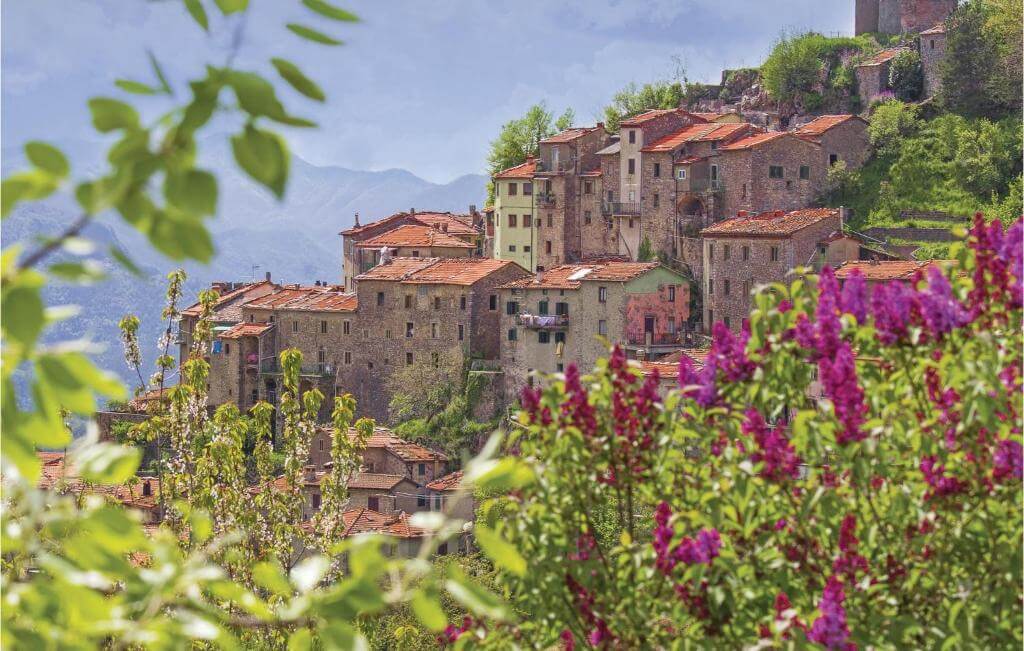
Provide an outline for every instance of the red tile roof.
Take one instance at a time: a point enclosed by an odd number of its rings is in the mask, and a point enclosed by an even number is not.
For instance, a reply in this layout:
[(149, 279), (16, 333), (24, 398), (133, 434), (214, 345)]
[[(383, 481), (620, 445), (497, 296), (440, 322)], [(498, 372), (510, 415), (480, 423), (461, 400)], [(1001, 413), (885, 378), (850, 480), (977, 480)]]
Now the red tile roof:
[(906, 261), (898, 260), (894, 261), (847, 261), (835, 269), (836, 278), (845, 279), (852, 275), (855, 270), (860, 272), (866, 279), (872, 281), (911, 280), (917, 271), (924, 271), (929, 267), (936, 264), (952, 264), (952, 261), (937, 260), (921, 261)]
[(391, 226), (398, 226), (404, 223), (411, 223), (428, 226), (447, 224), (449, 233), (455, 235), (474, 235), (479, 232), (472, 224), (472, 219), (468, 216), (447, 212), (425, 211), (400, 212), (379, 220), (347, 229), (340, 232), (341, 235), (350, 236), (371, 232), (381, 232)]
[(540, 143), (549, 143), (553, 144), (571, 142), (576, 139), (595, 131), (598, 127), (573, 127), (552, 136), (540, 140)]
[(460, 470), (449, 474), (430, 482), (425, 486), (429, 489), (437, 491), (454, 491), (460, 489), (463, 476), (463, 471)]
[(248, 308), (325, 312), (354, 312), (357, 307), (357, 298), (354, 292), (345, 292), (343, 286), (310, 286), (288, 285), (282, 287), (275, 293), (252, 300), (244, 305)]
[[(158, 506), (160, 486), (159, 479), (155, 477), (139, 476), (133, 485), (121, 484), (99, 485), (85, 482), (79, 476), (75, 467), (66, 463), (66, 456), (62, 453), (38, 452), (42, 466), (42, 471), (37, 487), (43, 490), (58, 490), (63, 494), (93, 494), (102, 495), (125, 506), (140, 509), (152, 509)], [(147, 484), (151, 494), (144, 494)]]
[(400, 475), (361, 472), (352, 476), (347, 483), (348, 489), (373, 489), (390, 490), (403, 481), (408, 479), (404, 476)]
[(786, 132), (765, 132), (750, 135), (728, 144), (721, 148), (726, 151), (742, 150), (760, 146), (767, 143), (788, 135)]
[(499, 286), (503, 288), (578, 289), (583, 281), (628, 282), (660, 266), (658, 262), (630, 262), (608, 261), (601, 262), (564, 265), (545, 271), (541, 274), (526, 277)]
[[(365, 445), (366, 449), (375, 448), (383, 448), (393, 453), (406, 461), (435, 461), (446, 462), (449, 458), (442, 453), (402, 439), (386, 428), (375, 428)], [(349, 433), (350, 439), (354, 440), (358, 435), (353, 428)]]
[(235, 339), (248, 336), (258, 336), (271, 329), (274, 324), (264, 323), (240, 323), (233, 326), (228, 330), (218, 335), (222, 339)]
[(904, 48), (888, 48), (881, 51), (870, 58), (859, 64), (859, 66), (873, 66), (882, 64), (889, 61), (902, 52), (907, 50)]
[(704, 119), (709, 121), (713, 121), (727, 114), (726, 113), (712, 112), (694, 112), (693, 114)]
[(756, 133), (761, 131), (761, 127), (745, 122), (739, 123), (719, 123), (716, 129), (705, 135), (694, 139), (699, 142), (708, 141), (719, 141), (741, 135), (745, 131)]
[(528, 179), (532, 178), (536, 172), (537, 160), (535, 157), (530, 157), (523, 163), (503, 170), (494, 175), (494, 178), (499, 179), (525, 178)]
[(665, 355), (655, 361), (661, 363), (672, 363), (678, 365), (680, 358), (684, 355), (690, 358), (696, 368), (703, 368), (710, 353), (710, 349), (687, 349), (679, 350)]
[(829, 130), (839, 125), (851, 120), (857, 120), (862, 122), (867, 126), (867, 121), (855, 115), (845, 114), (827, 115), (821, 116), (795, 129), (793, 132), (796, 136), (814, 138), (820, 136)]
[(657, 373), (660, 380), (667, 380), (674, 381), (677, 376), (678, 370), (678, 362), (672, 362), (650, 361), (645, 360), (638, 362), (642, 375), (646, 377)]
[(839, 216), (839, 209), (823, 208), (810, 208), (790, 212), (770, 211), (751, 216), (739, 216), (726, 220), (702, 230), (700, 234), (704, 237), (738, 236), (751, 237), (787, 237), (802, 229), (826, 219)]
[(698, 121), (706, 121), (705, 119), (683, 109), (678, 108), (674, 109), (656, 109), (647, 111), (630, 118), (620, 121), (620, 127), (631, 127), (640, 126), (651, 120), (670, 114), (676, 113), (693, 117)]
[(686, 158), (680, 159), (675, 161), (674, 165), (687, 165), (708, 160), (708, 156), (691, 156)]
[(357, 277), (357, 280), (377, 280), (394, 281), (415, 284), (463, 285), (471, 285), (504, 268), (513, 265), (521, 269), (517, 264), (511, 261), (488, 258), (393, 258), (392, 260), (373, 268)]
[[(411, 526), (410, 521), (410, 516), (402, 512), (396, 514), (386, 515), (366, 508), (348, 509), (342, 513), (342, 518), (345, 528), (341, 534), (341, 538), (364, 533), (377, 533), (389, 535), (400, 538), (419, 538), (428, 534), (427, 530)], [(311, 528), (312, 522), (302, 523), (306, 529)]]
[[(247, 283), (242, 286), (220, 296), (216, 303), (213, 315), (213, 321), (237, 321), (241, 319), (240, 305), (246, 301), (272, 292), (276, 288), (275, 284), (269, 281), (262, 281), (255, 283)], [(200, 316), (202, 311), (201, 304), (197, 302), (181, 311), (183, 316)]]
[(670, 134), (643, 148), (643, 152), (662, 152), (671, 151), (688, 142), (704, 142), (725, 140), (746, 130), (760, 130), (750, 123), (711, 123), (690, 125), (674, 133)]
[(927, 35), (946, 34), (946, 27), (944, 22), (940, 22), (934, 26), (919, 33), (922, 35)]
[(413, 246), (432, 247), (463, 248), (474, 249), (475, 245), (434, 227), (416, 224), (406, 224), (371, 238), (358, 242), (355, 246), (359, 248), (379, 248), (384, 246), (395, 247), (408, 247)]

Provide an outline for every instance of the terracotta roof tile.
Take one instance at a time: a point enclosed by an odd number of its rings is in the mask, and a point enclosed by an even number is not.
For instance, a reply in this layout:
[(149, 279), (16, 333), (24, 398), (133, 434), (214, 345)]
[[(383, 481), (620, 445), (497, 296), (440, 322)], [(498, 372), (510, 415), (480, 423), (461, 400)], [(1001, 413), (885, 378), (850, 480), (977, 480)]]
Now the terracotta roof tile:
[(570, 142), (590, 133), (596, 130), (599, 127), (573, 127), (552, 136), (540, 140), (540, 143), (550, 143), (552, 144)]
[(233, 326), (228, 330), (218, 335), (222, 339), (235, 339), (248, 336), (258, 336), (271, 329), (275, 325), (268, 323), (240, 323)]
[(824, 208), (809, 208), (789, 212), (777, 211), (770, 211), (751, 216), (737, 216), (701, 230), (702, 237), (738, 236), (759, 237), (787, 237), (806, 227), (831, 217), (838, 216), (838, 209)]
[(600, 262), (564, 265), (545, 271), (541, 274), (527, 277), (502, 285), (501, 288), (535, 288), (558, 289), (578, 289), (583, 281), (626, 282), (634, 279), (660, 266), (658, 262), (629, 262), (610, 261)]
[(945, 22), (941, 22), (928, 29), (919, 33), (922, 35), (929, 35), (946, 34), (946, 29)]
[(375, 489), (390, 490), (403, 481), (408, 479), (404, 476), (400, 475), (361, 472), (352, 476), (347, 483), (348, 489)]
[(792, 132), (799, 137), (816, 137), (820, 136), (832, 128), (851, 120), (858, 120), (863, 122), (866, 126), (867, 122), (858, 116), (847, 114), (841, 114), (837, 115), (827, 115), (821, 116), (797, 128)]
[(356, 280), (374, 280), (401, 281), (414, 272), (425, 268), (437, 262), (438, 258), (426, 258), (394, 257), (389, 262), (379, 265), (356, 277)]
[(127, 507), (142, 509), (152, 509), (158, 507), (160, 484), (157, 477), (137, 476), (134, 485), (122, 484), (100, 485), (84, 482), (79, 476), (74, 466), (66, 463), (66, 456), (62, 453), (49, 453), (43, 452), (38, 454), (42, 464), (42, 471), (37, 487), (43, 490), (58, 490), (63, 494), (91, 494), (102, 495)]
[(460, 470), (449, 474), (435, 480), (427, 484), (426, 488), (437, 491), (452, 491), (460, 489), (464, 472)]
[(474, 249), (475, 245), (434, 227), (416, 224), (404, 224), (384, 233), (357, 243), (355, 246), (359, 248), (402, 247), (418, 246), (427, 247), (467, 248)]
[(852, 261), (846, 262), (836, 268), (835, 274), (838, 279), (845, 279), (851, 276), (855, 271), (859, 271), (866, 280), (875, 281), (902, 280), (911, 280), (918, 271), (924, 272), (928, 267), (937, 264), (952, 264), (952, 261), (937, 260), (923, 261), (907, 261), (897, 260), (895, 261)]
[(651, 376), (657, 373), (660, 380), (674, 380), (678, 372), (678, 362), (672, 362), (650, 361), (645, 360), (637, 362), (644, 377)]
[[(241, 319), (240, 305), (249, 300), (271, 293), (276, 288), (275, 284), (269, 281), (261, 281), (256, 283), (248, 283), (221, 296), (217, 300), (213, 315), (213, 321), (237, 321)], [(197, 302), (182, 311), (182, 315), (198, 317), (202, 312), (201, 304)]]
[(786, 132), (765, 132), (750, 135), (728, 144), (721, 148), (725, 151), (731, 151), (748, 149), (762, 145), (788, 135)]
[(699, 142), (710, 141), (720, 141), (742, 135), (743, 132), (748, 131), (755, 133), (760, 132), (761, 128), (746, 122), (740, 123), (718, 123), (717, 128), (705, 135), (694, 139)]
[(658, 109), (650, 110), (627, 119), (620, 121), (620, 127), (631, 127), (640, 126), (651, 120), (656, 119), (665, 115), (676, 113), (693, 117), (700, 121), (706, 121), (705, 119), (683, 109), (677, 108), (675, 109)]
[(531, 157), (524, 163), (503, 170), (494, 175), (494, 178), (499, 179), (524, 178), (528, 179), (532, 178), (536, 172), (537, 162), (537, 158)]
[(858, 67), (863, 66), (870, 66), (879, 65), (889, 61), (901, 53), (908, 50), (904, 48), (888, 48), (881, 51), (858, 65)]
[(387, 230), (388, 226), (398, 226), (404, 223), (413, 223), (428, 226), (448, 224), (448, 233), (458, 235), (470, 235), (479, 233), (472, 225), (470, 216), (447, 212), (425, 211), (395, 213), (385, 218), (341, 231), (341, 235), (352, 236), (374, 231)]
[[(390, 451), (406, 461), (437, 461), (446, 462), (449, 458), (442, 453), (402, 439), (386, 428), (375, 428), (373, 433), (366, 442), (365, 448), (382, 448)], [(349, 433), (350, 438), (354, 440), (358, 436), (353, 428)]]
[(311, 286), (289, 285), (281, 287), (279, 291), (247, 302), (244, 307), (264, 309), (306, 311), (321, 312), (352, 312), (356, 310), (357, 304), (357, 298), (354, 292), (345, 292), (343, 286)]
[(705, 123), (703, 124), (689, 125), (656, 141), (650, 145), (643, 147), (641, 151), (646, 152), (662, 152), (671, 151), (680, 146), (699, 137), (704, 136), (716, 130), (720, 125), (713, 123)]
[[(426, 530), (412, 526), (409, 521), (411, 517), (402, 512), (391, 515), (387, 515), (364, 508), (346, 510), (342, 514), (342, 518), (345, 528), (340, 537), (345, 537), (365, 533), (379, 533), (401, 538), (419, 538), (428, 534)], [(307, 530), (312, 523), (304, 523)]]
[(471, 285), (512, 264), (521, 269), (516, 263), (508, 260), (499, 260), (491, 258), (394, 258), (390, 261), (377, 266), (357, 277), (357, 280), (379, 280), (394, 281), (415, 284)]

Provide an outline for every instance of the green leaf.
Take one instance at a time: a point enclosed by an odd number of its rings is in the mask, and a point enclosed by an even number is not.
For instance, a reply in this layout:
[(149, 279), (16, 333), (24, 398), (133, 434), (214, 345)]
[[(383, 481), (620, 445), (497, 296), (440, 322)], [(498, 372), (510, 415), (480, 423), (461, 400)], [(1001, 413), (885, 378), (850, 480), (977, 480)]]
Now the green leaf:
[(369, 646), (365, 638), (349, 624), (341, 621), (330, 621), (321, 631), (320, 638), (326, 651), (368, 651)]
[(42, 276), (35, 272), (27, 271), (5, 279), (0, 308), (4, 316), (0, 323), (5, 336), (28, 348), (35, 342), (44, 325), (44, 307), (40, 292), (43, 282)]
[(498, 596), (478, 585), (457, 570), (451, 578), (445, 582), (445, 588), (458, 602), (475, 614), (500, 621), (508, 619), (508, 611), (505, 605)]
[(185, 212), (195, 215), (214, 215), (216, 210), (218, 191), (216, 178), (210, 173), (196, 168), (181, 174), (174, 174), (170, 173), (166, 176), (164, 190), (167, 200)]
[(293, 632), (288, 639), (287, 651), (309, 651), (313, 648), (311, 632), (306, 628), (302, 628)]
[(430, 630), (437, 632), (444, 630), (448, 623), (447, 619), (444, 612), (435, 596), (429, 595), (423, 591), (416, 591), (413, 596), (410, 603), (414, 614), (421, 623)]
[(112, 443), (100, 442), (84, 447), (75, 453), (76, 466), (85, 480), (101, 484), (122, 484), (135, 474), (141, 460), (141, 453), (139, 449)]
[(245, 11), (248, 6), (248, 0), (215, 0), (215, 3), (224, 15)]
[(93, 124), (97, 130), (104, 133), (120, 129), (126, 129), (131, 130), (139, 128), (139, 118), (136, 111), (132, 106), (115, 99), (103, 97), (91, 98), (88, 103), (92, 116)]
[(50, 265), (48, 271), (53, 275), (70, 281), (82, 283), (93, 283), (105, 278), (106, 276), (101, 265), (94, 260), (86, 260), (79, 262), (61, 262)]
[(325, 96), (323, 92), (317, 84), (303, 74), (299, 68), (289, 61), (279, 58), (274, 58), (270, 60), (281, 76), (294, 88), (302, 94), (310, 98), (321, 102), (325, 100)]
[(303, 0), (303, 4), (311, 10), (325, 17), (344, 22), (356, 22), (359, 20), (357, 16), (345, 10), (336, 7), (322, 0)]
[(497, 532), (478, 523), (474, 530), (475, 538), (487, 556), (499, 567), (507, 570), (513, 574), (520, 577), (525, 575), (527, 568), (526, 560), (522, 557), (515, 547), (502, 538)]
[(490, 460), (473, 462), (467, 469), (464, 482), (483, 491), (506, 491), (522, 487), (532, 482), (534, 478), (533, 472), (528, 465), (516, 458), (508, 457), (499, 460)]
[(288, 23), (287, 28), (295, 34), (308, 40), (322, 44), (333, 46), (342, 44), (342, 42), (316, 30), (294, 23)]
[(151, 64), (153, 71), (160, 83), (161, 90), (168, 95), (173, 95), (173, 91), (169, 84), (160, 64), (151, 50), (147, 50), (147, 54)]
[(280, 137), (273, 133), (261, 130), (249, 124), (243, 132), (232, 137), (232, 148), (235, 159), (241, 168), (255, 180), (268, 188), (279, 198), (283, 196), (288, 176), (289, 156), (285, 143)]
[(131, 93), (136, 94), (153, 95), (158, 94), (158, 90), (146, 84), (132, 80), (122, 79), (115, 80), (115, 85), (125, 91)]
[(18, 202), (45, 198), (54, 192), (58, 186), (55, 178), (50, 174), (41, 170), (34, 170), (29, 172), (23, 172), (12, 176), (4, 180), (0, 186), (0, 214), (4, 217), (8, 216)]
[(277, 98), (273, 85), (259, 75), (254, 73), (237, 71), (231, 71), (226, 80), (235, 92), (240, 105), (243, 110), (253, 116), (267, 116), (275, 119), (286, 115), (285, 110)]
[(66, 178), (70, 171), (69, 163), (63, 153), (57, 148), (49, 144), (39, 141), (31, 141), (25, 145), (26, 156), (36, 167), (45, 171), (59, 179)]
[(290, 596), (292, 593), (290, 585), (280, 565), (276, 562), (271, 562), (266, 561), (255, 564), (252, 569), (252, 576), (257, 585), (271, 592), (280, 596)]
[(183, 0), (186, 8), (194, 20), (201, 26), (204, 31), (209, 31), (209, 26), (208, 17), (204, 8), (199, 0)]

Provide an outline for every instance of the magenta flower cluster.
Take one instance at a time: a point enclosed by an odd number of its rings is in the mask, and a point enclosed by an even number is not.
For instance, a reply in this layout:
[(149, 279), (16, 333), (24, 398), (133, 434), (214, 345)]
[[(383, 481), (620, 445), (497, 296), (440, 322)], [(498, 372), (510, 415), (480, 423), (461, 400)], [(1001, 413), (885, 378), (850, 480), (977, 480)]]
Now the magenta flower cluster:
[(741, 382), (749, 379), (758, 366), (748, 358), (746, 351), (748, 341), (750, 336), (749, 323), (744, 320), (740, 335), (736, 336), (721, 322), (716, 322), (712, 329), (712, 344), (703, 369), (697, 373), (694, 369), (692, 362), (685, 354), (680, 357), (678, 376), (678, 384), (685, 394), (692, 392), (695, 402), (704, 407), (711, 407), (718, 402), (718, 391), (717, 384), (719, 372), (726, 383)]
[(761, 414), (755, 408), (750, 408), (746, 411), (742, 429), (743, 433), (752, 437), (757, 445), (757, 449), (751, 456), (751, 460), (756, 463), (763, 463), (762, 476), (772, 481), (778, 482), (797, 477), (801, 460), (790, 442), (780, 427), (769, 428)]
[(709, 564), (719, 555), (721, 544), (719, 532), (713, 528), (702, 529), (695, 538), (686, 536), (673, 546), (674, 532), (670, 524), (672, 512), (667, 502), (662, 501), (656, 509), (653, 546), (656, 554), (656, 566), (667, 576), (680, 562), (686, 565)]
[(849, 641), (850, 631), (847, 622), (847, 615), (843, 604), (846, 598), (842, 582), (837, 577), (833, 576), (828, 579), (823, 591), (823, 595), (817, 606), (822, 614), (814, 621), (808, 634), (809, 639), (822, 645), (827, 649), (843, 651), (853, 651), (857, 648), (855, 644)]

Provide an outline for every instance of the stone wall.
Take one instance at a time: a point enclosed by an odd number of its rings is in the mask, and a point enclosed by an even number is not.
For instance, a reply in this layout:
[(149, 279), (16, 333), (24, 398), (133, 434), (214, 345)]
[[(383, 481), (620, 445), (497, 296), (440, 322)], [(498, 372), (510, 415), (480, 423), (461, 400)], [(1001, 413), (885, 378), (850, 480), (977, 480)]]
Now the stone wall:
[[(604, 217), (602, 213), (602, 201), (604, 185), (604, 176), (589, 176), (583, 178), (579, 181), (581, 188), (579, 197), (580, 207), (580, 219), (579, 223), (581, 244), (581, 256), (582, 260), (618, 253), (617, 236), (611, 226), (612, 222)], [(590, 193), (586, 192), (588, 182), (590, 186)], [(606, 156), (601, 158), (610, 158)]]
[(828, 169), (831, 156), (836, 156), (838, 160), (844, 161), (849, 169), (857, 169), (865, 163), (870, 154), (870, 144), (867, 130), (868, 126), (865, 122), (859, 119), (848, 119), (823, 133), (819, 140), (824, 168)]
[[(749, 149), (724, 151), (719, 158), (721, 180), (724, 184), (722, 195), (722, 213), (726, 218), (735, 216), (741, 210), (757, 213), (769, 210), (780, 210), (789, 211), (810, 206), (820, 194), (825, 184), (826, 170), (819, 146), (791, 135), (785, 135)], [(783, 166), (783, 179), (770, 178), (770, 166)], [(800, 166), (808, 166), (809, 179), (800, 179)]]
[(920, 37), (920, 53), (924, 79), (924, 88), (923, 92), (925, 97), (932, 97), (938, 94), (941, 88), (941, 65), (945, 55), (946, 33), (925, 34)]
[(642, 175), (645, 185), (641, 201), (641, 240), (645, 237), (649, 238), (654, 251), (670, 255), (672, 250), (672, 239), (675, 229), (677, 182), (674, 177), (673, 156), (671, 152), (648, 152), (643, 155), (642, 164)]
[(900, 32), (919, 32), (927, 29), (946, 19), (957, 8), (958, 0), (900, 0)]
[(857, 80), (858, 94), (864, 107), (867, 107), (883, 93), (888, 90), (889, 61), (873, 65), (859, 65), (855, 67), (855, 76)]

